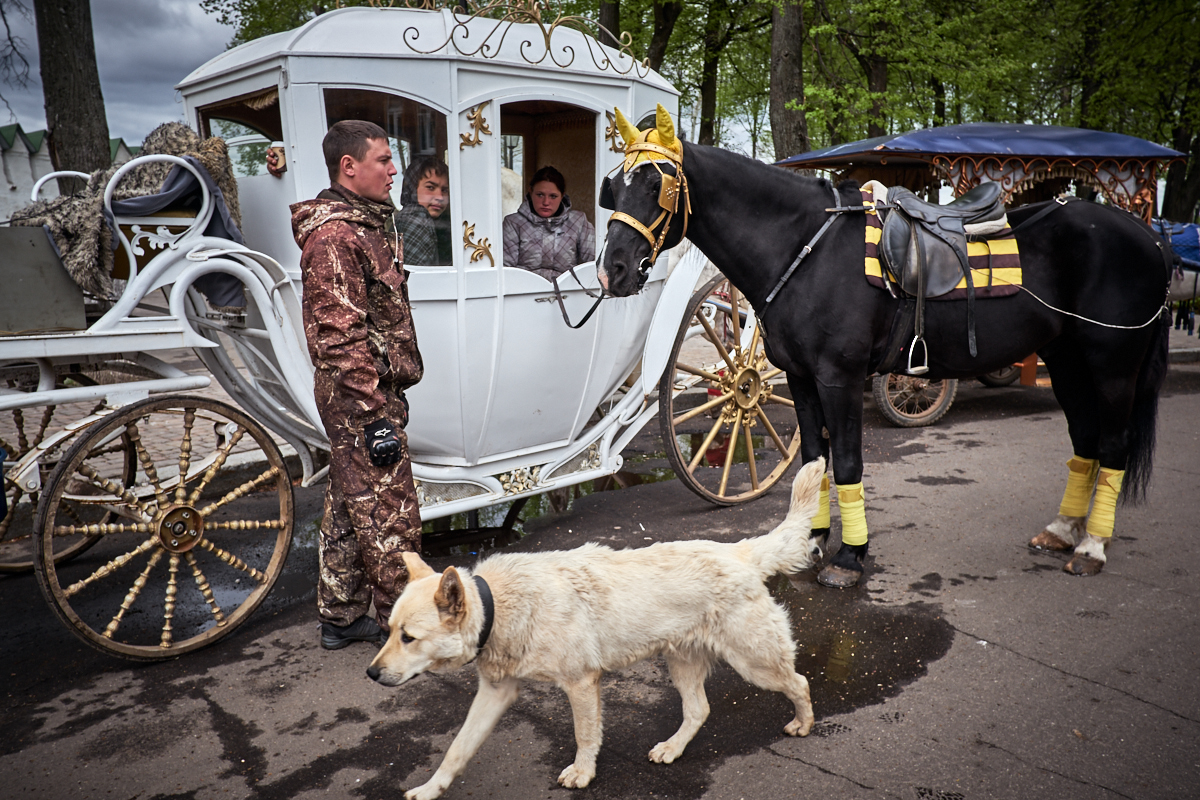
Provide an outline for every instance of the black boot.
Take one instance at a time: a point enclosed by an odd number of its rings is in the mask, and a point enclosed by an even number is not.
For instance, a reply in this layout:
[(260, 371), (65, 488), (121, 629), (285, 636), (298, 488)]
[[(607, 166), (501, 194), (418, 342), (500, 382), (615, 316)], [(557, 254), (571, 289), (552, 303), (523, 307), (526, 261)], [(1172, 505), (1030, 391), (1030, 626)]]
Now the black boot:
[(366, 614), (347, 626), (338, 626), (328, 622), (322, 622), (320, 628), (321, 632), (320, 641), (322, 648), (329, 650), (335, 650), (343, 648), (355, 641), (364, 641), (378, 643), (386, 642), (386, 633), (376, 621)]
[(820, 584), (836, 588), (849, 588), (854, 586), (858, 583), (864, 572), (863, 565), (868, 549), (868, 544), (858, 545), (848, 545), (844, 544), (831, 560), (820, 572), (817, 579)]

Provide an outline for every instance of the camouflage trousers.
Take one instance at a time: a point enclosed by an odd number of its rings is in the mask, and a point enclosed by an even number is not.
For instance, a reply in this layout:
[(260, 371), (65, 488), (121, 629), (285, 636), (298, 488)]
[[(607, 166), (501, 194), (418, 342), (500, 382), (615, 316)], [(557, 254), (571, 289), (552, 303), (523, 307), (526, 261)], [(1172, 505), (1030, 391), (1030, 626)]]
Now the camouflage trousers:
[[(405, 433), (401, 432), (403, 456), (399, 462), (385, 467), (374, 467), (367, 454), (362, 428), (346, 423), (353, 416), (348, 409), (338, 408), (336, 403), (318, 403), (318, 409), (331, 443), (331, 458), (319, 547), (318, 609), (321, 620), (344, 626), (367, 613), (373, 599), (378, 620), (385, 628), (393, 605), (409, 579), (401, 554), (405, 551), (420, 552), (421, 521)], [(381, 417), (394, 421), (402, 419), (399, 396), (389, 395), (388, 405)]]

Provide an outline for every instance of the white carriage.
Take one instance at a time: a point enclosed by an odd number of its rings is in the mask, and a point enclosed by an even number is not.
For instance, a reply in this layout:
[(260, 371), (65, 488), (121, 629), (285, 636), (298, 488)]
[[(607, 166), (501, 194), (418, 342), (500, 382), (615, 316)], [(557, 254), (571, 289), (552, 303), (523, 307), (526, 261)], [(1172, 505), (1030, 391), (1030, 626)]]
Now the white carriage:
[[(11, 291), (45, 296), (57, 329), (0, 336), (0, 411), (14, 415), (0, 434), (11, 455), (3, 478), (11, 507), (0, 531), (0, 570), (36, 569), (47, 600), (77, 635), (93, 646), (131, 658), (163, 659), (223, 637), (263, 601), (282, 569), (293, 534), (292, 479), (308, 485), (324, 477), (327, 445), (312, 397), (312, 373), (301, 323), (299, 251), (292, 237), (288, 204), (313, 197), (329, 184), (320, 145), (327, 127), (342, 118), (370, 119), (388, 130), (400, 169), (418, 154), (437, 154), (449, 166), (452, 265), (406, 264), (425, 377), (411, 392), (410, 453), (425, 521), (610, 476), (622, 467), (621, 450), (659, 409), (660, 387), (671, 412), (662, 416), (667, 454), (690, 489), (722, 505), (759, 496), (784, 474), (799, 448), (793, 420), (763, 353), (754, 320), (718, 276), (700, 282), (705, 261), (696, 250), (674, 261), (662, 255), (638, 296), (603, 300), (587, 323), (573, 329), (600, 293), (594, 262), (582, 264), (554, 285), (538, 275), (503, 261), (504, 184), (550, 162), (565, 174), (574, 205), (592, 220), (602, 243), (608, 214), (596, 204), (603, 176), (621, 163), (624, 149), (610, 114), (615, 106), (645, 117), (660, 103), (675, 112), (677, 93), (660, 75), (576, 29), (575, 21), (536, 16), (528, 7), (493, 7), (471, 17), (448, 10), (357, 8), (332, 11), (296, 30), (243, 44), (210, 61), (179, 84), (189, 125), (229, 140), (236, 165), (245, 244), (205, 233), (221, 206), (194, 160), (152, 155), (130, 163), (113, 176), (103, 199), (119, 233), (124, 291), (104, 303), (84, 297), (55, 262), (27, 268)], [(133, 214), (115, 198), (122, 178), (146, 159), (165, 160), (195, 177), (197, 203), (188, 209)], [(180, 348), (190, 348), (240, 409), (199, 394), (211, 379), (170, 361)], [(215, 275), (244, 295), (245, 309), (216, 306), (208, 288)], [(282, 141), (287, 170), (278, 178), (264, 169), (265, 148)], [(36, 229), (24, 228), (34, 250), (49, 252)], [(789, 412), (772, 423), (764, 411), (770, 404)]]

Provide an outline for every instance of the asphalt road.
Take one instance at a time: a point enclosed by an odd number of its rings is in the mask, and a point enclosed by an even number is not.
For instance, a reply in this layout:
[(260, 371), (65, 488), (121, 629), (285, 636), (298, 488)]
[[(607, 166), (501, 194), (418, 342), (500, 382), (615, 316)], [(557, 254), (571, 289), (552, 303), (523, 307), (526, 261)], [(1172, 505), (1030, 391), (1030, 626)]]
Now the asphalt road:
[[(1180, 798), (1196, 796), (1200, 782), (1200, 627), (1196, 617), (1200, 563), (1200, 365), (1173, 365), (1160, 409), (1159, 448), (1149, 504), (1119, 510), (1117, 534), (1103, 575), (1083, 580), (1062, 574), (1063, 558), (1029, 551), (1025, 544), (1056, 512), (1070, 450), (1063, 416), (1047, 389), (963, 387), (950, 414), (934, 428), (899, 431), (868, 411), (865, 481), (873, 544), (866, 586), (846, 591), (823, 589), (808, 575), (796, 589), (780, 578), (771, 589), (793, 613), (799, 667), (810, 679), (817, 724), (804, 740), (781, 734), (791, 715), (786, 698), (757, 691), (722, 665), (707, 682), (712, 714), (681, 760), (666, 766), (649, 763), (645, 753), (677, 728), (681, 707), (660, 660), (609, 675), (604, 686), (606, 733), (595, 782), (587, 790), (561, 790), (554, 778), (573, 757), (572, 727), (566, 697), (552, 686), (529, 685), (446, 798), (793, 798)], [(228, 639), (175, 661), (134, 665), (88, 649), (56, 621), (31, 576), (0, 576), (0, 686), (0, 798), (393, 798), (428, 779), (465, 716), (476, 683), (472, 667), (387, 690), (363, 674), (375, 650), (364, 643), (331, 653), (318, 648), (314, 603), (314, 534), (322, 487), (296, 492), (300, 525), (287, 569), (266, 605)], [(746, 507), (711, 509), (675, 481), (658, 481), (663, 466), (653, 425), (625, 453), (646, 483), (576, 499), (568, 510), (528, 521), (515, 550), (565, 549), (590, 540), (634, 548), (660, 540), (703, 538), (730, 541), (766, 532), (782, 518), (787, 500), (782, 488)], [(435, 567), (475, 561), (465, 547), (429, 559)]]

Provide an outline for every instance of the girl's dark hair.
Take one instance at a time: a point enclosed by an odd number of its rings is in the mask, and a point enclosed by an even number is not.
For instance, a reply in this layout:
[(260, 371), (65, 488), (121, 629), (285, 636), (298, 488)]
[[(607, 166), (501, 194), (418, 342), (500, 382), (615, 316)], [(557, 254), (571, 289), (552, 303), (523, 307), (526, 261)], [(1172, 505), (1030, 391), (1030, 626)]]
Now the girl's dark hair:
[(562, 194), (566, 195), (565, 182), (565, 178), (557, 169), (552, 166), (544, 166), (535, 172), (530, 183), (530, 191), (538, 182), (548, 181), (554, 184)]

